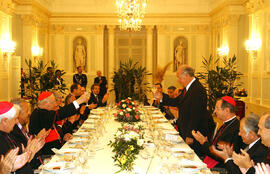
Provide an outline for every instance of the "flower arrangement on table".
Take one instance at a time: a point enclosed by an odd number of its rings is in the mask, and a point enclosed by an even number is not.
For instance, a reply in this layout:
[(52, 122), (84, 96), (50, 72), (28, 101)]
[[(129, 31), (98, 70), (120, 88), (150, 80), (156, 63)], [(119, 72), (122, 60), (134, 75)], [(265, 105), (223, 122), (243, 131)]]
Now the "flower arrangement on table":
[(238, 90), (235, 94), (236, 96), (243, 97), (247, 97), (247, 90), (245, 89), (241, 89), (243, 90)]
[(115, 135), (114, 134), (115, 139), (114, 141), (110, 141), (109, 145), (113, 148), (113, 152), (115, 152), (115, 154), (113, 157), (115, 164), (116, 165), (120, 167), (120, 170), (115, 173), (118, 173), (125, 170), (127, 171), (131, 171), (133, 170), (134, 162), (137, 157), (139, 153), (143, 148), (144, 138), (143, 140), (144, 133), (143, 129), (144, 130), (142, 126), (137, 124), (136, 125), (128, 124), (122, 124), (122, 127), (118, 129), (118, 130)]
[(122, 100), (117, 104), (117, 107), (120, 109), (114, 115), (118, 121), (123, 122), (137, 122), (141, 120), (140, 115), (141, 117), (141, 113), (138, 109), (137, 106), (134, 101), (130, 98), (126, 98), (128, 99)]

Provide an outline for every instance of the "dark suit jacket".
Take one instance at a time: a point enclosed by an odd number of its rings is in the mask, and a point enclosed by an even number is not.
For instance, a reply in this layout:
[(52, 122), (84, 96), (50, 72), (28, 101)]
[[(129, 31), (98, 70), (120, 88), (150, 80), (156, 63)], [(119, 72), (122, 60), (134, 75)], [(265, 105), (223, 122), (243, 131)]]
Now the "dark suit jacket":
[(16, 124), (13, 129), (10, 133), (10, 135), (13, 139), (17, 140), (15, 141), (17, 142), (24, 145), (25, 148), (27, 145), (27, 141), (28, 141), (24, 135), (21, 130), (18, 126), (17, 124)]
[(207, 108), (207, 97), (205, 88), (204, 88), (197, 78), (191, 85), (188, 90), (185, 94), (180, 94), (179, 99), (177, 106), (179, 110), (179, 116), (176, 122), (177, 126), (178, 126), (178, 130), (183, 139), (187, 137), (192, 137), (191, 131), (194, 130), (198, 130), (205, 135), (210, 136), (212, 133), (214, 129), (214, 123), (211, 115), (208, 113)]
[[(268, 152), (268, 148), (261, 143), (261, 140), (258, 140), (247, 152), (252, 160), (253, 160), (255, 164), (259, 162), (262, 162), (267, 156)], [(228, 172), (228, 174), (242, 174), (242, 173), (239, 168), (233, 161), (234, 160), (230, 160), (225, 163), (225, 166)]]
[[(8, 134), (4, 132), (0, 131), (0, 155), (4, 155), (12, 149), (16, 147), (20, 147), (20, 150), (18, 154), (21, 154), (22, 152), (22, 147), (19, 142), (15, 141), (17, 140), (15, 139)], [(16, 171), (16, 174), (32, 174), (33, 172), (33, 171), (29, 163), (26, 163), (23, 167)]]
[(163, 95), (162, 100), (159, 105), (155, 104), (155, 101), (157, 100), (153, 100), (153, 104), (152, 105), (160, 109), (162, 111), (160, 112), (165, 112), (165, 110), (164, 106), (167, 105), (167, 106), (169, 105), (165, 103), (168, 103), (168, 98), (169, 98), (168, 94), (162, 93), (162, 97)]
[[(234, 145), (234, 151), (238, 152), (239, 154), (240, 149), (243, 145), (243, 143), (241, 138), (238, 134), (239, 132), (239, 127), (240, 123), (239, 121), (236, 117), (225, 124), (228, 125), (223, 129), (221, 134), (220, 135), (217, 139), (217, 143), (220, 142), (226, 142), (232, 145)], [(215, 137), (213, 137), (213, 139), (209, 142), (204, 143), (202, 146), (203, 151), (209, 156), (218, 161), (222, 163), (223, 163), (223, 160), (219, 159), (211, 154), (209, 150), (209, 148), (213, 143), (213, 141)], [(219, 129), (216, 134), (215, 136), (217, 136), (221, 130), (222, 129)]]
[(97, 107), (101, 107), (107, 105), (104, 103), (102, 103), (102, 99), (100, 95), (97, 95), (98, 99), (98, 102), (94, 94), (92, 92), (90, 98), (88, 102), (89, 105), (93, 103), (98, 105), (97, 106)]
[[(29, 128), (29, 133), (32, 135), (37, 135), (44, 127), (47, 131), (49, 129), (53, 129), (53, 124), (55, 124), (54, 120), (55, 121), (63, 120), (63, 119), (73, 115), (77, 113), (77, 111), (73, 103), (69, 103), (71, 104), (66, 105), (58, 110), (57, 111), (51, 111), (43, 109), (37, 108), (33, 111), (30, 117)], [(45, 154), (54, 154), (51, 150), (51, 148), (59, 148), (61, 147), (61, 143), (58, 141), (52, 141), (54, 142), (50, 142), (46, 143), (42, 149), (42, 153)]]
[(84, 87), (86, 88), (87, 84), (87, 76), (84, 74), (74, 74), (73, 77), (73, 83), (75, 83), (79, 84)]
[[(18, 126), (17, 123), (14, 127), (13, 131), (11, 132), (10, 133), (10, 138), (11, 136), (13, 140), (14, 139), (17, 143), (22, 144), (23, 144), (25, 148), (27, 145), (28, 140), (25, 136), (21, 130)], [(42, 154), (38, 152), (35, 156), (30, 163), (31, 167), (33, 168), (31, 169), (35, 169), (38, 168), (41, 164), (41, 163), (37, 157), (41, 155)]]
[(99, 84), (100, 80), (99, 77), (97, 77), (94, 79), (94, 83), (96, 83), (100, 85), (100, 95), (103, 96), (104, 96), (104, 93), (105, 95), (107, 91), (106, 84), (107, 86), (107, 81), (105, 76), (101, 76), (101, 81), (103, 82)]

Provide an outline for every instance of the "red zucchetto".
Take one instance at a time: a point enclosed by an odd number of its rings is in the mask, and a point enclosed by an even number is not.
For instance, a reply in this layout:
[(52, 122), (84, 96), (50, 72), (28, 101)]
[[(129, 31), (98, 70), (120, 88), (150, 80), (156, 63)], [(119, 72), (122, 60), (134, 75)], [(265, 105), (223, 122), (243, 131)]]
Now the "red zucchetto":
[(45, 91), (41, 92), (41, 93), (38, 98), (39, 101), (41, 101), (51, 96), (52, 94), (52, 93), (48, 91)]
[(14, 117), (15, 116), (17, 111), (14, 104), (13, 104), (9, 102), (3, 101), (4, 102), (0, 102), (0, 118), (1, 118), (5, 117), (10, 119)]
[(229, 96), (225, 96), (221, 98), (223, 100), (234, 106), (236, 106), (235, 100), (231, 97)]

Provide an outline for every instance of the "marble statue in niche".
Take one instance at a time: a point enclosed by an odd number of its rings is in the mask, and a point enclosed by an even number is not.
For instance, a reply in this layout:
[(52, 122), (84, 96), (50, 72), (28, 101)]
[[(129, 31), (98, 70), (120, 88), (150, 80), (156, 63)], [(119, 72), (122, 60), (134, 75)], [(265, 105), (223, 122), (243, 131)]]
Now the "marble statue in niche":
[(74, 39), (73, 44), (73, 54), (74, 64), (74, 68), (72, 69), (76, 70), (77, 67), (80, 66), (82, 67), (84, 71), (86, 71), (87, 53), (87, 43), (85, 38), (81, 37), (78, 37)]
[(187, 39), (183, 37), (179, 37), (175, 39), (174, 44), (174, 71), (177, 71), (178, 67), (182, 64), (186, 64), (187, 62)]

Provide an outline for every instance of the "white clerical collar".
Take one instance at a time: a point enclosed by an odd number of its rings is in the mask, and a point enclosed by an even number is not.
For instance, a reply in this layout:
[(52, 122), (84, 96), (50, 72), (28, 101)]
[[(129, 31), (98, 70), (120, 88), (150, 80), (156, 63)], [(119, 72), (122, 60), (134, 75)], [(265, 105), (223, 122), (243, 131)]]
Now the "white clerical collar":
[(223, 122), (224, 124), (234, 119), (235, 117), (236, 119), (236, 115), (231, 118)]
[(250, 144), (249, 144), (248, 148), (251, 149), (251, 148), (254, 144), (260, 140), (260, 138), (259, 138), (253, 142)]
[(186, 92), (187, 92), (192, 83), (196, 80), (195, 76), (186, 87)]
[(17, 126), (21, 129), (22, 129), (22, 125), (19, 123), (17, 123)]

